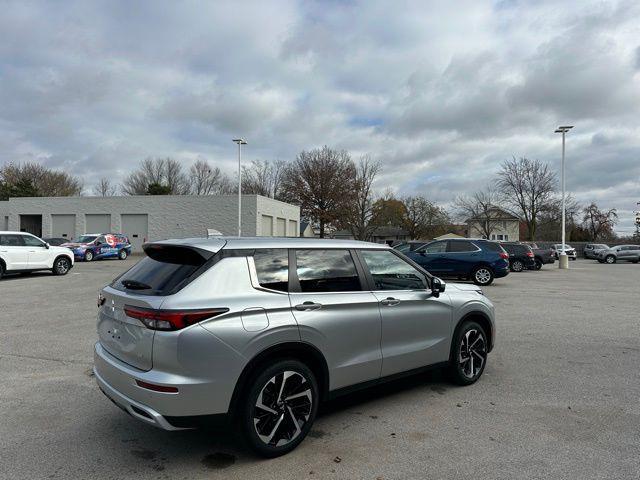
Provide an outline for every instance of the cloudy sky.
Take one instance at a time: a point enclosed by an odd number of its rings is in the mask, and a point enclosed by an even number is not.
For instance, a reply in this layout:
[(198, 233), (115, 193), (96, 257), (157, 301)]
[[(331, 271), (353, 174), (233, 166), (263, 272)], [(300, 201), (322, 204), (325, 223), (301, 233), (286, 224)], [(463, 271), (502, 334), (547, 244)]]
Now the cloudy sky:
[(99, 177), (109, 176), (118, 181), (145, 156), (173, 156), (188, 165), (201, 156), (232, 174), (236, 149), (230, 140), (239, 134), (247, 138), (246, 159), (293, 159), (298, 151), (324, 145), (347, 149), (356, 157), (369, 152), (385, 168), (376, 188), (381, 192), (389, 187), (399, 194), (421, 194), (443, 203), (490, 182), (501, 161), (514, 155), (537, 158), (560, 168), (560, 138), (552, 132), (559, 123), (576, 125), (567, 140), (568, 188), (580, 202), (594, 201), (621, 214), (619, 233), (632, 233), (632, 212), (640, 198), (640, 2), (634, 1), (406, 1), (140, 2), (112, 1), (0, 2), (0, 165), (10, 161), (35, 161), (82, 176), (88, 193)]

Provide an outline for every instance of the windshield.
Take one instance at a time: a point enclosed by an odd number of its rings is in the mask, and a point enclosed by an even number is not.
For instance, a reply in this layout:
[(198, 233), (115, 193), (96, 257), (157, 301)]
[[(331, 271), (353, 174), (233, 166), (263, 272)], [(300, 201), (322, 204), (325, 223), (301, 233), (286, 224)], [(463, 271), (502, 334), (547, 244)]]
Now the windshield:
[(98, 236), (86, 235), (82, 235), (84, 236), (80, 236), (77, 241), (79, 243), (90, 243), (94, 241), (97, 237)]

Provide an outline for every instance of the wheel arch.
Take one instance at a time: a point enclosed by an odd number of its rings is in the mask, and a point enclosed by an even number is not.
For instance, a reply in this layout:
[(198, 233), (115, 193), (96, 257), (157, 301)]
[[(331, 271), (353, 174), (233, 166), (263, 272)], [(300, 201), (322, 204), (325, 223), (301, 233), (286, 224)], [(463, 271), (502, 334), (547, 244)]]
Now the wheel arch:
[(454, 340), (458, 330), (463, 323), (468, 320), (477, 322), (485, 331), (489, 344), (488, 353), (494, 348), (494, 334), (491, 321), (486, 313), (479, 310), (475, 310), (467, 313), (459, 319), (454, 328), (450, 348), (450, 355), (453, 355), (454, 349)]
[(51, 267), (52, 268), (54, 268), (55, 264), (59, 258), (64, 258), (68, 260), (70, 265), (69, 266), (70, 270), (73, 266), (73, 261), (70, 255), (63, 253), (59, 253), (59, 254), (55, 256), (52, 262)]
[(250, 385), (249, 380), (258, 370), (260, 366), (278, 359), (289, 358), (298, 360), (306, 364), (312, 371), (317, 378), (321, 401), (327, 399), (329, 388), (329, 375), (328, 366), (323, 354), (314, 346), (305, 342), (285, 342), (268, 347), (252, 358), (244, 368), (237, 381), (231, 399), (229, 407), (229, 414), (233, 416), (242, 396)]

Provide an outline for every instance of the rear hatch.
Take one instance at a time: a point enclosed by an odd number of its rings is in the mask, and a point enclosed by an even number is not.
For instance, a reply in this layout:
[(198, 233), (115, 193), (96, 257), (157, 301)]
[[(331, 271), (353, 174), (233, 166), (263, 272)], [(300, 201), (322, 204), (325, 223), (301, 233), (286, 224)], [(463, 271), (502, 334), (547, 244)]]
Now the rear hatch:
[(208, 268), (209, 262), (225, 243), (221, 240), (203, 248), (171, 242), (145, 244), (143, 248), (147, 256), (103, 289), (100, 296), (97, 329), (100, 342), (104, 349), (118, 359), (141, 370), (148, 371), (153, 367), (152, 355), (155, 330), (147, 327), (141, 320), (127, 315), (126, 311), (132, 308), (151, 310), (160, 310), (167, 295), (174, 295), (187, 285)]

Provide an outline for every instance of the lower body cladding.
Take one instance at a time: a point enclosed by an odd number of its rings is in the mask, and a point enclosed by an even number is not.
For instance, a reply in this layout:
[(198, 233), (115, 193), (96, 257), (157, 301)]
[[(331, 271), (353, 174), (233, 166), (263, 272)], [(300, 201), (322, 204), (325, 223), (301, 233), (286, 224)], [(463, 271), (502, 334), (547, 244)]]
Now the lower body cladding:
[[(98, 385), (102, 392), (115, 404), (133, 417), (150, 425), (166, 430), (181, 430), (187, 428), (193, 428), (204, 423), (218, 424), (226, 421), (229, 404), (235, 385), (220, 384), (211, 379), (189, 378), (151, 370), (146, 372), (137, 369), (115, 358), (98, 343), (95, 345), (94, 362), (94, 374)], [(156, 386), (174, 388), (173, 392), (155, 391), (143, 386), (139, 386), (139, 382), (152, 388)]]

